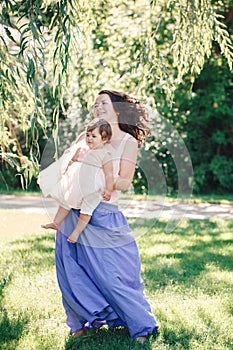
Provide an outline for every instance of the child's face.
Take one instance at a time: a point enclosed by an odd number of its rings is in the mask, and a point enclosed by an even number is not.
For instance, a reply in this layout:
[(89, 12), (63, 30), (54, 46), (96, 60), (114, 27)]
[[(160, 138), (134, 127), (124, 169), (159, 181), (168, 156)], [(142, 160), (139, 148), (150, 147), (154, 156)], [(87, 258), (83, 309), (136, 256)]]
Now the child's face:
[(104, 143), (98, 129), (97, 128), (91, 131), (87, 131), (86, 134), (86, 142), (89, 148), (92, 149), (102, 148)]

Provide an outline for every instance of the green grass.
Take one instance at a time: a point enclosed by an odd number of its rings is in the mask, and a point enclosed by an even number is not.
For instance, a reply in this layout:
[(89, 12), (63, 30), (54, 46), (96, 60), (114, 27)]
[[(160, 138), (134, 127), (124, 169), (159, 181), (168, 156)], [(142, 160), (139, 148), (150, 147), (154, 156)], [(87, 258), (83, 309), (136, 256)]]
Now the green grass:
[[(163, 349), (224, 350), (233, 348), (233, 307), (232, 303), (233, 281), (232, 243), (233, 221), (207, 220), (200, 221), (182, 220), (177, 229), (171, 233), (166, 233), (167, 221), (153, 221), (141, 219), (129, 219), (135, 234), (139, 236), (138, 242), (142, 263), (142, 274), (145, 285), (145, 292), (160, 326), (159, 334), (152, 336), (142, 345), (130, 339), (126, 330), (121, 328), (110, 330), (105, 327), (97, 331), (92, 331), (85, 336), (75, 340), (69, 337), (69, 330), (65, 323), (65, 316), (61, 301), (60, 291), (57, 285), (54, 262), (54, 232), (38, 232), (36, 226), (30, 235), (23, 234), (15, 239), (1, 234), (0, 242), (0, 350), (97, 350), (121, 350), (136, 349), (159, 350)], [(145, 233), (140, 236), (140, 231)]]

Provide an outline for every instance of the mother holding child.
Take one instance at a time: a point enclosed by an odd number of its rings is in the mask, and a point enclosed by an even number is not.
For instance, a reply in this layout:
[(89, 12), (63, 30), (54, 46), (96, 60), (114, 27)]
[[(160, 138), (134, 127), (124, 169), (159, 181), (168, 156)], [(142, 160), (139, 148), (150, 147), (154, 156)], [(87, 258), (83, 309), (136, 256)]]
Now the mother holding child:
[[(76, 337), (82, 335), (91, 328), (98, 328), (105, 324), (112, 328), (122, 326), (127, 328), (131, 337), (143, 343), (147, 336), (158, 330), (158, 325), (143, 291), (143, 283), (140, 273), (140, 259), (137, 245), (124, 215), (117, 207), (120, 192), (128, 189), (134, 176), (138, 149), (150, 132), (146, 125), (147, 115), (145, 108), (141, 103), (125, 94), (108, 90), (102, 90), (97, 97), (94, 106), (94, 123), (89, 124), (85, 132), (78, 137), (75, 151), (71, 152), (69, 161), (65, 164), (64, 174), (71, 174), (54, 187), (53, 191), (47, 191), (46, 195), (50, 195), (58, 201), (60, 206), (53, 222), (41, 227), (57, 229), (56, 238), (56, 263), (57, 277), (62, 296), (62, 300), (71, 334)], [(42, 175), (39, 184), (43, 192), (43, 177)]]

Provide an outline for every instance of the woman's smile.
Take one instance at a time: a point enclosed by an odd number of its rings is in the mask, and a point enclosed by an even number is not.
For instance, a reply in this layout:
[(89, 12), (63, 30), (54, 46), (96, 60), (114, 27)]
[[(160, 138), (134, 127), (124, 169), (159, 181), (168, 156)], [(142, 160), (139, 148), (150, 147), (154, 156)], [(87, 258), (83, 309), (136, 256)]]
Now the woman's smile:
[(110, 98), (107, 94), (103, 94), (98, 96), (94, 105), (94, 116), (98, 118), (102, 118), (108, 121), (116, 120), (117, 115), (116, 114), (115, 110), (114, 110), (112, 102)]

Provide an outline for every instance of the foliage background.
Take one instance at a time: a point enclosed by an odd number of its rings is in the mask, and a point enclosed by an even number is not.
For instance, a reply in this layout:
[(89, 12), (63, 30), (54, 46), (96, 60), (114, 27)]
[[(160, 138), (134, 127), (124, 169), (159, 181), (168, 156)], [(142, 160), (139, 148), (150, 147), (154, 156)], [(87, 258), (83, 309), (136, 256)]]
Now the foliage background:
[[(178, 177), (176, 165), (169, 149), (180, 146), (171, 133), (171, 128), (177, 132), (184, 141), (192, 160), (194, 172), (193, 190), (198, 193), (229, 193), (233, 190), (232, 131), (232, 67), (233, 1), (199, 0), (115, 1), (113, 7), (111, 1), (31, 0), (3, 0), (0, 5), (1, 10), (0, 25), (0, 92), (0, 126), (1, 188), (17, 188), (23, 185), (35, 190), (40, 160), (44, 150), (50, 154), (48, 163), (68, 146), (91, 116), (93, 102), (99, 90), (106, 88), (124, 91), (142, 100), (153, 110), (151, 127), (155, 131), (140, 152), (138, 169), (135, 173), (134, 186), (136, 193), (147, 192), (149, 178), (152, 183), (151, 192), (171, 194), (178, 191)], [(145, 169), (157, 169), (150, 174), (143, 174)], [(143, 168), (139, 165), (143, 159)]]

